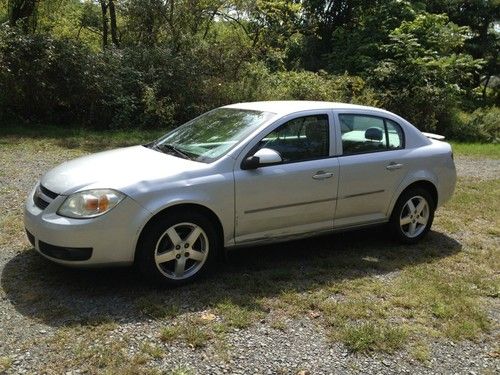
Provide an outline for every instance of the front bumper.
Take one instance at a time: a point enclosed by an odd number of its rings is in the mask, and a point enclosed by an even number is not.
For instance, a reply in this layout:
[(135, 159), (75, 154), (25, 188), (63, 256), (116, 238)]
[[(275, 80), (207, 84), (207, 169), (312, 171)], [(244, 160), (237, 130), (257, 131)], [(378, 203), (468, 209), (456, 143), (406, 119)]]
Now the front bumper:
[(133, 263), (136, 245), (141, 229), (152, 215), (132, 199), (127, 197), (114, 208), (104, 215), (89, 219), (76, 219), (59, 216), (56, 212), (67, 196), (58, 196), (44, 209), (37, 207), (34, 202), (33, 198), (35, 190), (29, 196), (26, 202), (24, 212), (24, 224), (30, 241), (36, 250), (45, 257), (53, 261), (64, 265), (85, 267), (109, 265), (128, 265)]

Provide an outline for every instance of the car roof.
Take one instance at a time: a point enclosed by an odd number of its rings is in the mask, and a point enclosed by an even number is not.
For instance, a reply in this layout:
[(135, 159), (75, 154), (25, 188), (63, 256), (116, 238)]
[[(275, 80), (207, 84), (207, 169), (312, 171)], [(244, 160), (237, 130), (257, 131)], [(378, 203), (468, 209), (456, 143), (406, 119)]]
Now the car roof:
[(238, 103), (225, 106), (225, 108), (234, 108), (252, 110), (271, 112), (281, 115), (303, 111), (310, 110), (339, 109), (370, 110), (385, 113), (389, 113), (386, 111), (378, 108), (366, 106), (345, 103), (317, 101), (295, 101), (292, 100), (288, 101), (266, 101), (252, 102)]

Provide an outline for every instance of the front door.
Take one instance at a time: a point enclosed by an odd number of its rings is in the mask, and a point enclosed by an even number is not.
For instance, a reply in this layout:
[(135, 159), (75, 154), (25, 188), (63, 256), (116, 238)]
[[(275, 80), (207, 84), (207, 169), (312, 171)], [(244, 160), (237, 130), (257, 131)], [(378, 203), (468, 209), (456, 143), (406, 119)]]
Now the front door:
[(328, 112), (293, 118), (260, 139), (248, 154), (252, 155), (260, 148), (270, 148), (280, 153), (283, 162), (276, 165), (263, 166), (253, 170), (242, 170), (238, 164), (235, 169), (235, 204), (236, 208), (235, 229), (235, 240), (237, 244), (248, 242), (257, 242), (271, 238), (294, 237), (301, 234), (332, 230), (336, 203), (339, 167), (337, 158), (331, 157), (330, 120)]

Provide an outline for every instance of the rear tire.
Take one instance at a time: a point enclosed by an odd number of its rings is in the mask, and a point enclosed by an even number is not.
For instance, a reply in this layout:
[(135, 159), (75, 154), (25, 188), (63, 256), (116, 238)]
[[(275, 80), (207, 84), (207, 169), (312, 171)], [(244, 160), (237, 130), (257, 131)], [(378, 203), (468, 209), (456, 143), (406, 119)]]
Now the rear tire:
[(146, 228), (139, 241), (136, 259), (137, 266), (144, 277), (157, 284), (175, 286), (187, 284), (201, 277), (213, 268), (221, 247), (219, 235), (212, 222), (201, 213), (180, 211), (172, 211), (158, 219)]
[(425, 189), (421, 187), (414, 187), (403, 192), (396, 203), (391, 216), (390, 223), (391, 228), (396, 238), (401, 242), (409, 244), (415, 243), (422, 239), (427, 234), (430, 229), (434, 219), (435, 203), (430, 193)]

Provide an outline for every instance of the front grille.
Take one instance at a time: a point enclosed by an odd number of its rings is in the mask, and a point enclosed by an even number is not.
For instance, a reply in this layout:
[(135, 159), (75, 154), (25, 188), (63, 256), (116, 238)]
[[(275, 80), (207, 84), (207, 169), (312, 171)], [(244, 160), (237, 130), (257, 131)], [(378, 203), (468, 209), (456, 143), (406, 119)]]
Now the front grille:
[(49, 205), (51, 201), (59, 196), (60, 195), (56, 193), (39, 184), (39, 185), (35, 191), (33, 198), (35, 205), (39, 208), (43, 210)]
[(53, 199), (57, 198), (59, 194), (53, 192), (42, 185), (40, 183), (39, 187), (42, 193), (46, 195), (48, 197), (52, 199)]
[(35, 205), (39, 208), (43, 210), (44, 209), (49, 205), (49, 202), (46, 201), (39, 196), (38, 196), (36, 192), (33, 198)]
[(91, 248), (83, 248), (63, 247), (52, 245), (39, 240), (39, 248), (42, 253), (50, 257), (63, 260), (77, 261), (81, 261), (90, 259), (93, 249)]

